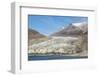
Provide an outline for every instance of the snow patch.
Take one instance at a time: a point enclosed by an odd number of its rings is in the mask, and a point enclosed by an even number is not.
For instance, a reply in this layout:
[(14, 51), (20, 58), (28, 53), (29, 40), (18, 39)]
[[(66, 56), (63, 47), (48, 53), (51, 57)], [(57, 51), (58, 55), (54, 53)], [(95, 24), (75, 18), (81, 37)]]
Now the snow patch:
[(73, 26), (78, 26), (76, 27), (81, 26), (86, 24), (86, 22), (82, 22), (80, 23), (72, 23)]

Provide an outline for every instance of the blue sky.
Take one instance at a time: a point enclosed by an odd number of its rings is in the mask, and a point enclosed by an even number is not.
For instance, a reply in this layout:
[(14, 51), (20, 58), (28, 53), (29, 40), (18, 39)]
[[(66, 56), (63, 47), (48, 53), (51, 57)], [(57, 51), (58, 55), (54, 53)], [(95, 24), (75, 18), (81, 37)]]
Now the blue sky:
[(73, 23), (86, 22), (87, 23), (88, 22), (88, 18), (87, 17), (73, 16), (57, 16), (43, 15), (29, 15), (28, 18), (28, 27), (33, 29), (41, 33), (42, 34), (47, 35), (47, 36), (59, 30), (64, 26), (69, 26), (67, 25)]

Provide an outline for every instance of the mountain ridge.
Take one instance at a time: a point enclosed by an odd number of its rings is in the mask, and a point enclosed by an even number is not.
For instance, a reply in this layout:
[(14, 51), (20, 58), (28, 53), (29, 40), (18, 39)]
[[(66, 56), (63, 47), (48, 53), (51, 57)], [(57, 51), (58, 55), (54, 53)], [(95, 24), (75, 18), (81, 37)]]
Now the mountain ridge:
[(29, 28), (28, 29), (28, 38), (29, 40), (32, 39), (45, 37), (46, 36), (33, 29)]
[(63, 29), (52, 34), (51, 36), (77, 36), (81, 34), (82, 33), (87, 33), (88, 31), (88, 29), (87, 24), (83, 24), (76, 26), (78, 25), (71, 24), (69, 25), (64, 27)]

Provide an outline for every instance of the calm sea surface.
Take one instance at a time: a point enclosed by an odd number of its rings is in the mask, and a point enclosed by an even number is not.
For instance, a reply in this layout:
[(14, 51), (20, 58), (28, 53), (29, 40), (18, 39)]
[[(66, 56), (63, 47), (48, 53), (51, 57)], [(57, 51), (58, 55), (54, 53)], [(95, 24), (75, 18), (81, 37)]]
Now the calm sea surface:
[(41, 55), (43, 56), (28, 56), (28, 60), (30, 61), (35, 60), (49, 60), (62, 59), (75, 59), (88, 58), (88, 56), (59, 56), (55, 55), (49, 56), (45, 56)]

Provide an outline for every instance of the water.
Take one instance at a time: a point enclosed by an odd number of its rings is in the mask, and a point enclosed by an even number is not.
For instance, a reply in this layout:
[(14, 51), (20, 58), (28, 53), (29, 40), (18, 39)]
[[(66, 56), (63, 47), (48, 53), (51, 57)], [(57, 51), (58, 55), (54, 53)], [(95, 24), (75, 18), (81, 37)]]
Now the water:
[(59, 56), (55, 55), (51, 56), (45, 56), (41, 55), (43, 56), (28, 56), (28, 60), (30, 61), (34, 60), (32, 61), (37, 60), (50, 60), (63, 59), (79, 59), (88, 58), (88, 56)]

